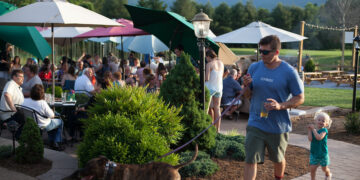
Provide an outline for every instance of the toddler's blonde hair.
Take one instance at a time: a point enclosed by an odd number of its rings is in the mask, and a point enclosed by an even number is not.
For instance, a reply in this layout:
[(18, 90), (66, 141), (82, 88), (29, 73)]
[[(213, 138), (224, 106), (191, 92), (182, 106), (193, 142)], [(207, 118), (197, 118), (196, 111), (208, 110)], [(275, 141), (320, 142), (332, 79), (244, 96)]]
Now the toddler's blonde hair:
[(330, 117), (327, 113), (320, 110), (316, 112), (314, 117), (314, 121), (315, 119), (316, 121), (321, 117), (323, 117), (324, 118), (326, 123), (327, 123), (327, 126), (325, 128), (329, 129), (330, 128), (332, 123), (332, 119)]

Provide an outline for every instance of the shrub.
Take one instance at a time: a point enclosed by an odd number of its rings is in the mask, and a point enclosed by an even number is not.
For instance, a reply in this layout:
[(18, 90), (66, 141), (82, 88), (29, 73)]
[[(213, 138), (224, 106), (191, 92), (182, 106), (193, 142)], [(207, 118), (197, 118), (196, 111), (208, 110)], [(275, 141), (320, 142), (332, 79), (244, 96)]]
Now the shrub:
[(315, 64), (313, 60), (312, 59), (311, 57), (306, 63), (305, 66), (305, 70), (304, 68), (305, 72), (314, 72), (315, 70)]
[(358, 133), (360, 133), (360, 123), (359, 114), (357, 113), (351, 113), (347, 115), (346, 118), (344, 125), (347, 132), (355, 134)]
[(12, 153), (12, 147), (11, 145), (8, 145), (4, 146), (0, 146), (0, 159), (3, 159), (11, 157)]
[[(55, 86), (55, 97), (57, 98), (61, 98), (62, 93), (63, 91), (61, 86)], [(46, 93), (52, 94), (52, 86), (51, 86), (46, 89)]]
[[(112, 160), (117, 162), (129, 164), (142, 164), (151, 161), (164, 154), (170, 151), (170, 145), (176, 143), (181, 137), (183, 129), (180, 123), (181, 118), (179, 115), (180, 109), (168, 106), (154, 94), (150, 93), (146, 93), (144, 88), (136, 87), (128, 87), (126, 88), (111, 88), (96, 95), (94, 105), (89, 108), (89, 118), (82, 120), (85, 126), (85, 134), (83, 142), (80, 145), (78, 151), (80, 166), (82, 166), (91, 158), (103, 155)], [(159, 160), (173, 164), (177, 164), (178, 159), (178, 155), (173, 154)]]
[(19, 142), (19, 146), (16, 149), (16, 161), (20, 163), (36, 163), (40, 162), (43, 158), (44, 150), (44, 145), (41, 137), (39, 128), (33, 119), (29, 118), (27, 118), (18, 142)]
[(213, 157), (222, 158), (226, 158), (230, 157), (230, 158), (242, 161), (245, 159), (245, 148), (244, 146), (245, 140), (244, 136), (239, 136), (241, 135), (235, 136), (230, 136), (219, 134), (216, 137), (216, 143), (215, 147), (211, 150), (211, 154)]
[[(168, 103), (172, 106), (178, 107), (182, 107), (180, 114), (183, 118), (181, 122), (184, 126), (186, 130), (183, 137), (179, 143), (182, 144), (190, 140), (197, 135), (211, 124), (212, 120), (210, 116), (202, 110), (200, 100), (201, 94), (200, 81), (198, 76), (193, 66), (190, 61), (190, 56), (183, 53), (181, 57), (180, 61), (170, 73), (167, 78), (163, 83), (160, 89), (160, 96)], [(195, 141), (199, 145), (199, 149), (208, 150), (215, 145), (215, 140), (216, 132), (214, 127), (212, 127), (207, 131)], [(209, 93), (206, 89), (206, 103), (209, 99)]]
[[(180, 173), (182, 177), (192, 177), (194, 176), (199, 177), (203, 177), (208, 176), (216, 172), (219, 168), (217, 164), (210, 159), (210, 155), (205, 152), (201, 151), (199, 151), (197, 158), (194, 162), (180, 169), (179, 172)], [(187, 151), (180, 154), (181, 160), (180, 158), (180, 163), (188, 162), (193, 156), (195, 152)]]

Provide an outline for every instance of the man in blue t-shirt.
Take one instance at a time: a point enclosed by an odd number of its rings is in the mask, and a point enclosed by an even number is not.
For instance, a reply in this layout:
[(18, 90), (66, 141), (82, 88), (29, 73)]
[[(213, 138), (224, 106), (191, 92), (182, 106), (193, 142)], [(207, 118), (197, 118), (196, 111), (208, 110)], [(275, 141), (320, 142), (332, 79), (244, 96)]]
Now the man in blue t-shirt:
[[(228, 76), (223, 80), (223, 92), (221, 102), (221, 104), (225, 106), (225, 110), (228, 106), (230, 106), (232, 102), (241, 91), (242, 89), (238, 81), (234, 80), (237, 78), (237, 70), (233, 69), (231, 69)], [(240, 99), (233, 103), (233, 104), (229, 111), (225, 114), (228, 117), (226, 118), (232, 119), (232, 114), (236, 109), (236, 108), (242, 104), (241, 100)]]
[[(248, 70), (248, 74), (243, 78), (247, 93), (251, 91), (251, 100), (250, 111), (247, 129), (245, 147), (246, 154), (245, 165), (245, 180), (255, 179), (256, 175), (257, 163), (264, 163), (265, 146), (268, 149), (270, 160), (274, 162), (274, 167), (275, 179), (283, 179), (285, 168), (285, 153), (288, 141), (288, 134), (291, 130), (291, 123), (288, 109), (296, 107), (300, 105), (304, 102), (304, 88), (303, 83), (300, 78), (295, 69), (278, 57), (281, 47), (280, 39), (276, 35), (271, 35), (261, 39), (259, 43), (259, 50), (262, 60), (251, 65)], [(261, 109), (266, 109), (268, 115), (260, 116), (260, 112), (265, 112)]]

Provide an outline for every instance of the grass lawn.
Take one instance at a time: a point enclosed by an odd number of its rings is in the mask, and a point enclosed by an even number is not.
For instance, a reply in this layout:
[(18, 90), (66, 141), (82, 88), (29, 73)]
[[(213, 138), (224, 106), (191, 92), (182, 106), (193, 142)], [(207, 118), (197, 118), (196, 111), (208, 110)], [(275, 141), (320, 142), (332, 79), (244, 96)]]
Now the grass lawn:
[[(352, 100), (353, 90), (347, 89), (337, 89), (321, 88), (317, 88), (305, 87), (305, 101), (303, 105), (310, 106), (319, 106), (317, 107), (324, 106), (336, 106), (338, 107), (351, 109), (352, 107)], [(360, 97), (359, 94), (360, 96), (359, 90), (357, 90), (357, 97)]]
[[(336, 65), (341, 63), (341, 50), (303, 50), (303, 58), (307, 54), (311, 56), (315, 62), (319, 64), (319, 70), (328, 70), (335, 69), (335, 66), (334, 68), (328, 67), (324, 67), (324, 65)], [(255, 49), (249, 48), (231, 48), (231, 49), (235, 54), (240, 55), (254, 55), (255, 53)], [(279, 52), (281, 56), (297, 56), (297, 49), (283, 49)], [(351, 66), (352, 62), (352, 51), (349, 49), (345, 51), (345, 66)]]

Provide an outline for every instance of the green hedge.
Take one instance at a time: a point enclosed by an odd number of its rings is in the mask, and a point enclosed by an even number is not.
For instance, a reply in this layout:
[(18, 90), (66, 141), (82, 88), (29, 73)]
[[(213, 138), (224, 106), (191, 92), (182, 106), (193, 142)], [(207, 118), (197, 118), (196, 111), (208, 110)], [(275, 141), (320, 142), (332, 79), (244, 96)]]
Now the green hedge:
[[(80, 145), (78, 151), (80, 167), (92, 158), (103, 155), (114, 161), (129, 164), (142, 164), (154, 160), (158, 157), (170, 151), (170, 145), (176, 143), (181, 137), (183, 129), (180, 123), (181, 118), (179, 115), (180, 109), (167, 106), (158, 98), (156, 94), (146, 93), (144, 88), (136, 87), (128, 87), (119, 89), (113, 88), (103, 91), (95, 97), (96, 101), (93, 106), (89, 108), (89, 118), (82, 120), (85, 126), (85, 134), (83, 142)], [(171, 164), (177, 164), (179, 156), (174, 154), (159, 160), (160, 161), (167, 162)]]
[[(199, 177), (203, 177), (211, 175), (216, 172), (219, 168), (217, 164), (210, 159), (210, 155), (205, 152), (199, 150), (198, 154), (197, 159), (192, 163), (180, 169), (179, 172), (180, 173), (182, 177), (192, 177), (194, 176)], [(180, 158), (180, 163), (188, 162), (193, 156), (195, 152), (189, 151), (187, 151), (180, 154), (181, 160)]]
[(236, 136), (230, 136), (219, 134), (216, 137), (216, 143), (215, 147), (211, 149), (211, 155), (212, 157), (223, 158), (230, 158), (242, 161), (245, 159), (245, 147), (244, 145), (245, 141), (245, 137), (240, 135)]

